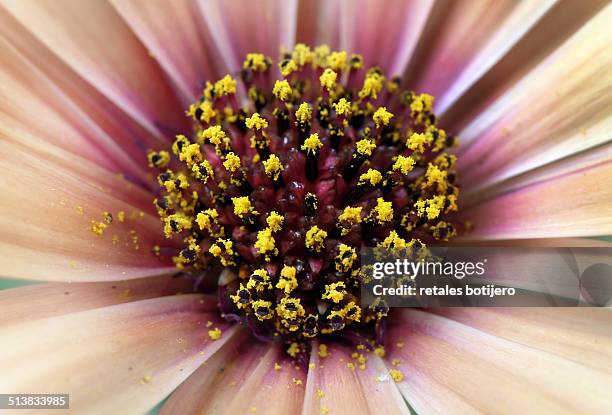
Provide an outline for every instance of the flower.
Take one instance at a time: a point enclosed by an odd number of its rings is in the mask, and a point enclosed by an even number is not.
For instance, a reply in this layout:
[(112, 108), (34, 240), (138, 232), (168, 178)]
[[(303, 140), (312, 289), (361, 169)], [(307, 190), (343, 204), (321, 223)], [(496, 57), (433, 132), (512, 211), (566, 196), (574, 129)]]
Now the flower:
[[(314, 183), (321, 173), (312, 168), (296, 169), (296, 160), (326, 159), (328, 128), (311, 129), (318, 112), (313, 99), (300, 99), (295, 82), (302, 67), (322, 69), (309, 76), (338, 119), (351, 120), (361, 108), (354, 102), (376, 101), (407, 87), (420, 92), (409, 102), (412, 121), (459, 134), (455, 179), (462, 185), (456, 225), (472, 221), (473, 232), (459, 232), (462, 241), (505, 241), (510, 244), (568, 246), (594, 243), (582, 238), (612, 234), (612, 199), (609, 126), (611, 121), (610, 84), (612, 6), (601, 3), (516, 3), (372, 2), (191, 2), (4, 2), (1, 7), (0, 162), (2, 166), (0, 213), (0, 275), (47, 282), (0, 291), (0, 390), (4, 393), (68, 392), (74, 413), (144, 413), (168, 396), (161, 413), (408, 413), (407, 401), (417, 412), (505, 412), (504, 403), (524, 411), (560, 412), (569, 407), (593, 414), (607, 410), (611, 380), (610, 316), (606, 309), (396, 309), (386, 321), (384, 346), (356, 340), (347, 329), (337, 331), (343, 342), (317, 335), (311, 340), (284, 335), (298, 326), (300, 333), (314, 333), (320, 324), (307, 314), (314, 301), (322, 302), (333, 328), (366, 316), (345, 278), (326, 284), (318, 297), (306, 296), (297, 263), (283, 263), (276, 274), (265, 268), (250, 269), (246, 257), (258, 255), (267, 263), (283, 254), (281, 234), (292, 218), (250, 197), (248, 189), (229, 195), (227, 212), (193, 197), (168, 197), (192, 191), (194, 179), (205, 189), (225, 174), (228, 188), (253, 185), (239, 174), (257, 164), (232, 148), (232, 136), (216, 120), (243, 117), (254, 159), (258, 157), (265, 189), (284, 188), (287, 168)], [(348, 242), (350, 230), (369, 214), (391, 244), (401, 244), (401, 229), (386, 229), (396, 210), (384, 194), (376, 194), (365, 204), (350, 203), (335, 215), (342, 229), (312, 223), (298, 228), (314, 258), (327, 254), (329, 240), (341, 240), (326, 261), (338, 274), (350, 273), (358, 246)], [(426, 166), (410, 155), (425, 152), (432, 142), (423, 128), (406, 136), (406, 152), (392, 154), (392, 174), (405, 175), (422, 167), (423, 186), (446, 187), (455, 171), (438, 165)], [(289, 105), (303, 137), (293, 159), (271, 149), (280, 114)], [(369, 109), (372, 129), (396, 128), (402, 114), (383, 102)], [(354, 188), (382, 186), (386, 172), (373, 161), (355, 176)], [(349, 64), (369, 75), (355, 86), (356, 97), (336, 96)], [(216, 296), (200, 293), (235, 284), (227, 295), (238, 314), (220, 316)], [(445, 205), (414, 200), (415, 214), (433, 222)], [(332, 187), (320, 187), (305, 205), (322, 210)], [(368, 157), (375, 151), (375, 136), (345, 148)], [(265, 91), (245, 88), (240, 74), (270, 85)], [(238, 97), (250, 97), (254, 108), (247, 114), (239, 114)], [(192, 234), (202, 230), (215, 244), (204, 245)], [(277, 69), (272, 60), (282, 46), (287, 54)], [(184, 109), (204, 127), (194, 133)], [(231, 320), (254, 314), (246, 329)], [(214, 265), (215, 272), (192, 273), (195, 266)], [(285, 340), (266, 343), (253, 339), (278, 335)], [(386, 85), (381, 78), (396, 74), (402, 77)], [(261, 330), (269, 323), (277, 322), (284, 328)], [(424, 119), (433, 104), (436, 121)], [(260, 295), (275, 289), (281, 298)], [(228, 105), (213, 105), (212, 94)], [(266, 71), (275, 71), (274, 79), (264, 80)], [(247, 250), (239, 237), (251, 238)], [(176, 274), (177, 264), (189, 275)]]

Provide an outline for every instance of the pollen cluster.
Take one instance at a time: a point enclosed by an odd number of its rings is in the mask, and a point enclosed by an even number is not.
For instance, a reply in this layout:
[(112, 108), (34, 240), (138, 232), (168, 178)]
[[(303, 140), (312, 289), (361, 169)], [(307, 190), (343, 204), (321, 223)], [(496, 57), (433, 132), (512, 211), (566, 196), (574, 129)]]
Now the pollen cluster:
[(362, 278), (359, 259), (361, 247), (408, 248), (447, 240), (457, 233), (450, 217), (457, 210), (456, 157), (445, 151), (458, 141), (436, 125), (437, 121), (432, 111), (433, 96), (402, 90), (400, 78), (387, 79), (379, 68), (364, 69), (362, 56), (333, 51), (324, 45), (313, 49), (299, 43), (292, 51), (283, 53), (277, 65), (271, 58), (257, 53), (248, 54), (238, 77), (228, 75), (215, 82), (207, 82), (200, 99), (186, 110), (195, 127), (191, 134), (177, 136), (170, 149), (149, 152), (149, 165), (158, 170), (159, 196), (154, 200), (167, 238), (183, 246), (172, 255), (175, 266), (186, 271), (210, 274), (224, 269), (219, 284), (219, 300), (224, 316), (243, 320), (259, 338), (280, 338), (289, 345), (302, 344), (316, 337), (352, 333), (373, 340), (389, 310), (383, 303), (362, 309), (358, 295)]

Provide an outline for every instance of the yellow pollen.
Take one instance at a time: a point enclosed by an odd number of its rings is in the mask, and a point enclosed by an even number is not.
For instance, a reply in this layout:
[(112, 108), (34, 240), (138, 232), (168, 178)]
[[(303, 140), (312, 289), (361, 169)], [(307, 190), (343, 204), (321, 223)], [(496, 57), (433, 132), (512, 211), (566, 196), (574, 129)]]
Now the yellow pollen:
[(320, 149), (323, 145), (318, 136), (318, 133), (313, 133), (306, 139), (305, 139), (304, 143), (301, 147), (302, 150), (307, 152), (309, 154), (314, 155), (316, 154), (318, 149)]
[(297, 65), (301, 67), (309, 63), (312, 63), (314, 57), (310, 47), (307, 46), (301, 43), (299, 43), (294, 46), (292, 53), (292, 57), (293, 61), (295, 61)]
[(245, 123), (248, 129), (260, 130), (268, 128), (268, 123), (266, 119), (262, 117), (256, 111), (251, 117), (247, 118), (246, 117)]
[(295, 114), (297, 121), (302, 123), (303, 124), (310, 124), (312, 117), (312, 109), (308, 103), (304, 102), (299, 105), (299, 106)]
[(315, 66), (323, 68), (328, 65), (327, 59), (331, 51), (328, 45), (323, 44), (318, 46), (314, 50), (314, 62)]
[(232, 240), (219, 238), (209, 249), (209, 253), (218, 258), (222, 265), (225, 266), (235, 265), (233, 258), (234, 252), (233, 248), (233, 244)]
[(390, 377), (395, 381), (393, 382), (400, 382), (404, 380), (404, 374), (399, 370), (395, 369), (391, 369), (389, 372)]
[[(252, 301), (252, 306), (255, 311), (255, 314), (257, 318), (261, 321), (263, 321), (269, 319), (273, 317), (273, 313), (271, 311), (272, 302), (262, 300)], [(267, 314), (263, 314), (257, 311), (262, 309), (268, 311)]]
[(408, 246), (407, 242), (402, 238), (393, 230), (389, 232), (389, 236), (382, 241), (378, 246), (384, 247), (388, 249), (403, 249)]
[(377, 128), (378, 128), (382, 125), (387, 126), (394, 115), (388, 111), (387, 111), (386, 107), (379, 107), (375, 112), (373, 116), (373, 119)]
[(396, 161), (393, 166), (393, 170), (401, 172), (402, 174), (406, 174), (413, 170), (413, 168), (415, 164), (415, 160), (409, 156), (407, 157), (401, 155), (397, 157)]
[(291, 293), (298, 286), (296, 276), (297, 271), (295, 267), (285, 265), (281, 271), (280, 277), (278, 282), (275, 287), (283, 291), (287, 294)]
[(374, 351), (375, 354), (380, 357), (384, 357), (386, 353), (385, 350), (384, 346), (379, 346), (375, 348)]
[(319, 344), (318, 349), (318, 354), (321, 358), (325, 358), (329, 356), (328, 348), (327, 345), (323, 344)]
[(224, 76), (221, 80), (217, 81), (214, 86), (215, 95), (220, 97), (221, 96), (230, 95), (236, 93), (236, 81), (229, 75)]
[(306, 239), (305, 243), (306, 247), (317, 252), (321, 252), (323, 248), (325, 239), (327, 236), (327, 232), (321, 229), (315, 225), (308, 230), (306, 234)]
[(326, 89), (330, 93), (334, 88), (336, 84), (337, 74), (336, 72), (331, 69), (327, 68), (320, 77), (319, 79), (321, 84), (321, 87)]
[(393, 212), (392, 203), (386, 201), (382, 198), (377, 198), (377, 204), (374, 209), (376, 213), (377, 217), (379, 223), (383, 223), (391, 221), (393, 218)]
[(180, 161), (184, 161), (189, 166), (193, 165), (194, 163), (198, 163), (202, 160), (202, 156), (199, 144), (191, 144), (183, 147), (179, 155)]
[(257, 276), (263, 281), (258, 281), (251, 277), (247, 283), (246, 288), (251, 289), (255, 288), (258, 291), (262, 291), (266, 288), (271, 288), (270, 277), (267, 272), (263, 269), (258, 269), (253, 271), (253, 275)]
[(368, 98), (374, 99), (374, 100), (378, 98), (378, 93), (382, 90), (384, 83), (384, 77), (376, 72), (371, 72), (365, 77), (363, 88), (358, 92), (359, 97), (363, 99)]
[(197, 179), (202, 180), (205, 184), (210, 177), (214, 177), (214, 171), (212, 167), (208, 161), (204, 159), (201, 163), (192, 165), (192, 171)]
[(272, 232), (277, 232), (281, 230), (284, 219), (284, 217), (275, 211), (271, 211), (266, 220), (266, 221), (268, 225)]
[(244, 196), (240, 197), (235, 197), (231, 199), (234, 205), (234, 214), (242, 219), (246, 215), (251, 213), (257, 214), (257, 212), (253, 211), (253, 208), (249, 199), (248, 196)]
[(273, 88), (273, 93), (279, 100), (284, 102), (292, 96), (292, 90), (290, 84), (285, 80), (279, 81), (277, 80)]
[(376, 148), (376, 144), (371, 140), (366, 138), (356, 142), (357, 153), (363, 155), (367, 156), (371, 156), (373, 151)]
[(298, 66), (295, 61), (291, 60), (284, 60), (279, 63), (279, 68), (283, 77), (287, 77), (292, 73), (297, 70), (298, 70)]
[(225, 160), (223, 163), (224, 168), (228, 171), (232, 173), (236, 171), (241, 167), (241, 163), (240, 158), (232, 152), (230, 152), (225, 156)]
[(362, 68), (363, 66), (363, 56), (359, 54), (352, 54), (351, 57), (350, 62), (350, 66), (352, 70), (357, 70)]
[(351, 115), (351, 102), (346, 100), (345, 98), (341, 98), (337, 103), (333, 104), (334, 110), (335, 110), (337, 115), (347, 117)]
[(329, 284), (325, 286), (325, 292), (322, 296), (321, 299), (329, 299), (335, 303), (339, 303), (344, 297), (346, 293), (345, 289), (346, 289), (345, 283), (342, 281), (340, 281), (335, 283)]
[(279, 177), (284, 168), (278, 156), (272, 153), (268, 159), (268, 160), (263, 161), (264, 168), (266, 175), (275, 181), (278, 180)]
[(413, 133), (407, 141), (407, 147), (411, 150), (420, 153), (425, 153), (425, 145), (429, 145), (433, 140), (432, 134), (426, 133)]
[(200, 141), (200, 145), (208, 141), (215, 147), (217, 154), (220, 154), (222, 149), (229, 147), (229, 139), (226, 134), (219, 125), (215, 125), (207, 128), (198, 134), (198, 137)]
[(275, 371), (279, 371), (282, 370), (282, 365), (277, 362), (275, 362), (274, 367)]
[(217, 115), (217, 113), (214, 108), (212, 103), (210, 101), (206, 100), (202, 102), (202, 103), (199, 107), (199, 108), (202, 112), (200, 116), (200, 121), (202, 121), (206, 123), (210, 123)]
[(350, 270), (354, 262), (357, 258), (356, 249), (343, 243), (339, 245), (339, 253), (336, 257), (336, 270), (340, 272), (346, 272)]
[(243, 63), (243, 69), (251, 69), (257, 72), (262, 72), (268, 69), (268, 60), (264, 54), (258, 53), (248, 53), (244, 62)]
[(92, 224), (91, 229), (95, 236), (102, 236), (104, 232), (104, 231), (108, 225), (104, 222), (100, 222), (92, 221)]
[(287, 352), (290, 356), (295, 358), (299, 353), (301, 349), (300, 348), (299, 344), (295, 342), (292, 342), (287, 350)]
[(332, 70), (340, 72), (346, 68), (347, 58), (347, 53), (344, 51), (340, 51), (338, 52), (331, 52), (327, 58), (327, 62), (329, 66)]
[(425, 188), (433, 186), (435, 184), (437, 184), (437, 188), (439, 192), (445, 192), (447, 185), (447, 172), (439, 169), (436, 165), (429, 163), (426, 173), (426, 181), (422, 187)]
[(275, 239), (272, 235), (272, 230), (269, 228), (265, 228), (265, 229), (257, 233), (257, 239), (254, 246), (260, 254), (266, 255), (267, 260), (270, 253), (276, 253), (275, 243)]
[(378, 171), (374, 169), (368, 169), (368, 171), (360, 176), (359, 179), (358, 184), (364, 184), (369, 181), (370, 185), (375, 186), (382, 181), (382, 174)]
[(219, 328), (215, 328), (208, 331), (208, 335), (213, 341), (217, 340), (221, 338), (222, 332)]
[(166, 167), (170, 160), (170, 155), (168, 151), (163, 150), (158, 152), (150, 151), (147, 156), (149, 164), (149, 167), (163, 168)]
[(211, 208), (197, 214), (196, 218), (196, 222), (200, 228), (200, 229), (204, 231), (208, 231), (212, 236), (219, 236), (213, 233), (213, 225), (218, 225), (217, 220), (219, 215), (215, 208)]
[(415, 97), (411, 103), (410, 106), (411, 111), (415, 113), (430, 112), (433, 108), (434, 96), (424, 93)]
[(184, 230), (190, 230), (192, 227), (192, 220), (188, 217), (181, 213), (175, 213), (165, 218), (164, 232), (166, 237), (170, 237), (174, 233), (178, 233)]
[[(350, 226), (356, 224), (361, 223), (362, 219), (361, 217), (362, 207), (360, 206), (356, 207), (352, 207), (348, 206), (343, 211), (338, 217), (338, 222), (345, 223)], [(342, 233), (344, 234), (348, 233), (348, 229), (343, 229)]]

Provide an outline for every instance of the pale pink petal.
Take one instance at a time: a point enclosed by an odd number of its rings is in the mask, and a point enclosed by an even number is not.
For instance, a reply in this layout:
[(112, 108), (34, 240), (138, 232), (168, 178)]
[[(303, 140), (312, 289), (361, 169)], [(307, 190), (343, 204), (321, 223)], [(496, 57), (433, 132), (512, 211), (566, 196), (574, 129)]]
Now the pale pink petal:
[(536, 183), (487, 200), (465, 210), (462, 215), (474, 223), (474, 231), (463, 238), (471, 240), (565, 237), (595, 236), (612, 234), (612, 187), (608, 186), (609, 179), (612, 175), (612, 164), (605, 163), (555, 178)]
[(435, 313), (478, 329), (487, 333), (536, 349), (548, 352), (569, 360), (589, 366), (612, 374), (612, 313), (609, 309), (593, 308), (565, 308), (560, 310), (556, 308), (540, 307), (536, 308), (448, 308), (431, 310)]
[(208, 29), (215, 42), (218, 53), (223, 59), (228, 71), (234, 72), (240, 69), (246, 53), (257, 52), (276, 58), (281, 47), (292, 48), (295, 41), (297, 10), (297, 0), (264, 0), (257, 2), (232, 2), (216, 0), (200, 0), (200, 8)]
[(363, 54), (366, 65), (378, 65), (390, 75), (402, 74), (413, 52), (434, 2), (429, 0), (417, 1), (409, 1), (397, 0), (381, 2), (376, 0), (360, 0), (358, 1), (344, 1), (340, 14), (340, 20), (342, 24), (340, 44), (341, 48), (351, 52)]
[[(151, 254), (151, 250), (154, 244), (165, 244), (161, 225), (153, 208), (150, 193), (78, 157), (41, 142), (34, 146), (9, 139), (0, 141), (0, 167), (4, 173), (0, 176), (0, 192), (2, 196), (0, 207), (0, 250), (3, 254), (2, 274), (8, 277), (44, 280), (79, 281), (118, 280), (166, 273), (174, 269)], [(100, 222), (104, 220), (103, 212), (110, 212), (115, 218), (100, 237), (92, 232), (92, 221)], [(126, 218), (121, 222), (119, 212), (124, 212)]]
[[(6, 394), (35, 390), (39, 393), (70, 393), (70, 411), (81, 414), (120, 413), (144, 413), (166, 396), (221, 347), (233, 336), (235, 330), (217, 317), (215, 299), (197, 295), (185, 295), (156, 298), (65, 315), (0, 329), (0, 363), (3, 369), (0, 387)], [(213, 326), (222, 330), (221, 339), (214, 341), (209, 336), (208, 321)]]
[(214, 59), (207, 46), (208, 35), (204, 33), (203, 22), (195, 0), (163, 1), (157, 0), (153, 1), (141, 0), (122, 1), (112, 0), (113, 5), (168, 75), (180, 92), (185, 106), (193, 102), (201, 92), (203, 81), (215, 77)]
[(478, 202), (534, 184), (550, 180), (600, 165), (612, 162), (612, 144), (605, 144), (594, 148), (529, 171), (496, 183), (492, 183), (484, 188), (476, 188), (466, 187), (462, 189), (461, 198), (462, 208), (467, 209)]
[(608, 6), (530, 73), (473, 120), (459, 135), (467, 147), (460, 155), (458, 167), (464, 184), (475, 190), (562, 158), (594, 147), (610, 140), (609, 133), (612, 124), (612, 75), (609, 69), (612, 64), (612, 52), (608, 46), (612, 41), (612, 32), (607, 28), (612, 17), (612, 6)]
[(90, 118), (88, 114), (72, 102), (44, 73), (33, 65), (8, 42), (4, 38), (0, 38), (0, 42), (3, 52), (0, 56), (0, 83), (3, 87), (0, 91), (0, 131), (26, 142), (25, 135), (34, 135), (93, 162), (112, 171), (120, 171), (143, 179), (145, 175), (143, 155), (139, 154), (140, 159), (137, 163), (131, 158), (125, 148), (111, 137), (94, 122)]
[(297, 41), (313, 47), (322, 44), (326, 44), (334, 49), (340, 49), (340, 26), (338, 23), (341, 19), (341, 10), (342, 4), (338, 1), (316, 0), (310, 1), (298, 1), (298, 7), (297, 36)]
[(77, 0), (63, 0), (48, 2), (6, 0), (2, 2), (3, 7), (21, 23), (41, 42), (95, 88), (142, 125), (153, 131), (158, 129), (156, 124), (177, 127), (185, 121), (180, 106), (167, 82), (161, 69), (110, 4), (106, 2), (85, 2)]
[[(280, 344), (271, 345), (264, 356), (260, 359), (257, 365), (241, 385), (235, 396), (220, 413), (231, 414), (258, 412), (273, 415), (297, 414), (302, 406), (306, 379), (304, 371), (293, 363), (285, 353)], [(283, 367), (279, 370), (275, 368), (276, 362)]]
[(29, 285), (0, 291), (0, 304), (2, 304), (2, 313), (0, 317), (0, 326), (15, 324), (77, 312), (117, 304), (164, 296), (192, 292), (194, 282), (186, 278), (175, 278), (169, 275), (154, 277), (149, 277), (124, 281), (79, 283), (46, 283)]
[(247, 334), (237, 339), (223, 348), (179, 387), (164, 405), (160, 414), (244, 414), (248, 413), (274, 415), (297, 414), (301, 410), (304, 391), (305, 377), (302, 369), (296, 367), (294, 362), (285, 355), (278, 343), (262, 343)]
[[(395, 364), (405, 377), (398, 385), (402, 393), (417, 413), (506, 413), (507, 409), (520, 413), (591, 414), (606, 413), (609, 407), (609, 391), (612, 386), (612, 376), (609, 367), (592, 368), (541, 349), (497, 336), (451, 320), (422, 311), (405, 309), (398, 312), (388, 331), (387, 360)], [(558, 319), (563, 319), (565, 309), (557, 308)], [(589, 315), (585, 314), (581, 320), (583, 324), (589, 324)], [(565, 341), (562, 335), (556, 339), (561, 343)]]
[[(466, 126), (470, 121), (488, 108), (495, 100), (506, 92), (527, 75), (552, 53), (579, 30), (604, 7), (610, 3), (605, 0), (595, 0), (577, 3), (557, 0), (521, 38), (484, 73), (478, 73), (479, 78), (469, 85), (460, 85), (461, 89), (465, 89), (461, 96), (456, 98), (450, 107), (446, 107), (441, 122), (452, 131), (457, 132)], [(427, 57), (427, 47), (428, 39), (426, 35), (419, 48), (420, 56)], [(441, 3), (440, 21), (437, 27), (444, 27), (444, 3)], [(523, 2), (515, 2), (517, 6), (529, 7), (529, 3)], [(515, 28), (515, 33), (522, 33), (521, 28)], [(435, 28), (431, 32), (436, 33)], [(456, 2), (446, 2), (452, 4)]]
[[(503, 247), (507, 246), (514, 247), (555, 247), (559, 248), (584, 247), (612, 247), (612, 243), (598, 239), (582, 238), (540, 238), (538, 239), (523, 239), (501, 240), (487, 241), (486, 246), (490, 247), (499, 246)], [(478, 241), (455, 240), (450, 242), (454, 245), (482, 246), (482, 243)]]
[(411, 85), (418, 91), (426, 92), (436, 96), (436, 112), (441, 115), (450, 104), (505, 55), (539, 20), (554, 4), (555, 0), (534, 0), (519, 2), (511, 0), (492, 1), (482, 0), (461, 0), (457, 1), (437, 1), (423, 34), (420, 57), (411, 63), (409, 77)]
[(335, 414), (350, 414), (354, 415), (381, 414), (406, 414), (410, 413), (395, 384), (389, 377), (388, 369), (380, 358), (373, 354), (365, 353), (364, 356), (368, 356), (368, 360), (363, 368), (359, 367), (360, 363), (351, 357), (352, 351), (342, 346), (336, 345), (328, 345), (329, 356), (320, 358), (318, 346), (314, 344), (311, 354), (306, 391), (302, 415)]
[[(63, 142), (67, 145), (77, 140), (68, 133), (66, 138), (58, 137), (49, 138), (38, 131), (44, 130), (46, 121), (50, 120), (49, 112), (62, 114), (62, 118), (81, 134), (83, 140), (92, 140), (98, 145), (104, 144), (105, 151), (115, 159), (118, 168), (125, 167), (122, 173), (130, 174), (134, 167), (124, 165), (123, 160), (126, 156), (142, 170), (146, 164), (146, 149), (165, 147), (172, 135), (187, 128), (186, 120), (180, 127), (162, 124), (159, 120), (146, 120), (132, 116), (105, 95), (87, 74), (82, 76), (60, 57), (53, 52), (12, 15), (0, 5), (0, 35), (14, 51), (5, 55), (8, 59), (6, 70), (14, 78), (35, 82), (37, 86), (35, 93), (51, 108), (41, 114), (31, 114), (26, 125), (21, 124), (24, 115), (15, 116), (20, 107), (19, 100), (14, 93), (7, 94), (7, 105), (15, 107), (8, 115), (16, 117), (15, 122), (7, 124), (7, 128), (11, 127), (20, 132), (34, 130), (43, 137), (53, 142)], [(163, 108), (167, 113), (181, 111), (170, 99), (164, 104), (170, 104), (171, 108)], [(73, 152), (86, 151), (87, 146), (77, 146), (70, 144), (67, 148)], [(109, 139), (113, 140), (121, 151), (115, 151), (111, 143), (105, 143)], [(19, 72), (16, 76), (11, 71)], [(122, 151), (126, 155), (120, 156)], [(138, 177), (139, 173), (133, 173)]]

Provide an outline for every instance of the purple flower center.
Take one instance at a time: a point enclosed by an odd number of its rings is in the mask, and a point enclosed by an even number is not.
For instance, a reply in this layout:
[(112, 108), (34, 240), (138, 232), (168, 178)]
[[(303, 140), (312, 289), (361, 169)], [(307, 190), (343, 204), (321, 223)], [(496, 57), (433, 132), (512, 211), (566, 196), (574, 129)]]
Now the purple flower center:
[(381, 338), (388, 309), (384, 303), (369, 307), (360, 306), (359, 289), (363, 277), (359, 260), (361, 247), (407, 248), (450, 239), (457, 231), (447, 217), (457, 210), (456, 157), (445, 151), (457, 143), (457, 139), (436, 126), (432, 96), (402, 90), (400, 78), (386, 79), (379, 68), (363, 69), (363, 58), (320, 46), (312, 50), (304, 45), (297, 45), (292, 52), (283, 54), (277, 67), (263, 54), (247, 54), (238, 80), (229, 75), (214, 83), (207, 82), (200, 100), (189, 107), (187, 114), (195, 121), (193, 134), (177, 136), (171, 151), (149, 152), (149, 165), (159, 169), (160, 194), (155, 201), (167, 237), (184, 245), (172, 258), (177, 267), (192, 272), (221, 272), (218, 285), (222, 314), (247, 324), (256, 336), (265, 340), (279, 337), (289, 345), (288, 353), (296, 356), (305, 351), (307, 341), (318, 336), (333, 336), (370, 346)]

